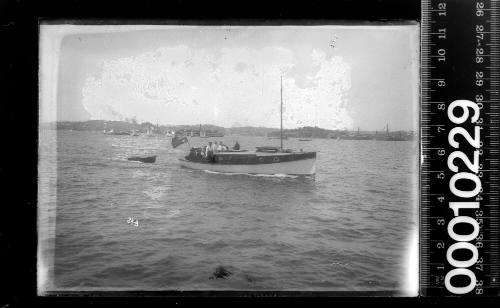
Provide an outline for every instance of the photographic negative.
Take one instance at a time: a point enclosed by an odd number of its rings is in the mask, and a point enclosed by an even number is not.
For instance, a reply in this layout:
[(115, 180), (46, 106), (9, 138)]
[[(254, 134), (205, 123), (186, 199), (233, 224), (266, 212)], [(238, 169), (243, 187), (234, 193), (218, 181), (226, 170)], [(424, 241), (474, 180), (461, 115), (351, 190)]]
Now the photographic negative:
[(404, 295), (417, 295), (418, 266), (417, 247), (418, 214), (419, 26), (417, 22), (395, 23), (293, 25), (94, 25), (45, 23), (40, 25), (39, 204), (38, 292), (43, 295), (66, 291), (280, 291), (387, 292)]

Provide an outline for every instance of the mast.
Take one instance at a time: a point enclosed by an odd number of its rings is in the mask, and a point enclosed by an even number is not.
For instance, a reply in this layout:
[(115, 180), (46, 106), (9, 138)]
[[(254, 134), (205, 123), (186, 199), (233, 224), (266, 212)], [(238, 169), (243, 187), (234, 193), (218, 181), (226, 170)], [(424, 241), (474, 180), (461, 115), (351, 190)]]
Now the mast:
[(280, 143), (281, 151), (283, 151), (283, 120), (282, 115), (283, 111), (282, 92), (282, 74), (280, 77)]

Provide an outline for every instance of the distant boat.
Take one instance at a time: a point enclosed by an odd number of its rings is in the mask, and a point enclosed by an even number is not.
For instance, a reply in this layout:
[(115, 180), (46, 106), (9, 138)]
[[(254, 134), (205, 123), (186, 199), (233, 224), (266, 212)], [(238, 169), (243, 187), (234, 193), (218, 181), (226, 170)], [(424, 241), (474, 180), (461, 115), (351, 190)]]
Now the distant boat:
[(408, 134), (404, 135), (401, 132), (397, 133), (391, 133), (389, 130), (389, 124), (387, 124), (386, 127), (386, 133), (385, 135), (381, 134), (376, 134), (373, 140), (382, 141), (409, 141), (413, 140), (413, 136)]
[(224, 133), (216, 131), (207, 131), (206, 133), (206, 137), (218, 137), (216, 138), (224, 137)]
[(126, 158), (130, 161), (137, 161), (145, 163), (155, 163), (156, 159), (157, 156), (139, 157), (141, 156), (133, 156)]
[(299, 139), (299, 141), (312, 141), (312, 139)]
[(339, 137), (341, 138), (339, 139), (346, 140), (372, 140), (373, 138), (372, 136), (366, 135), (344, 135)]
[(136, 130), (132, 130), (132, 133), (129, 135), (134, 136), (139, 136), (140, 135)]
[(371, 140), (374, 138), (370, 135), (360, 133), (360, 131), (359, 127), (356, 134), (353, 133), (345, 135), (340, 136), (340, 139), (345, 140)]
[(224, 133), (222, 133), (218, 131), (213, 131), (209, 130), (203, 131), (200, 130), (199, 136), (202, 138), (209, 138), (214, 137), (219, 138), (224, 137)]
[(192, 169), (214, 171), (212, 172), (231, 173), (262, 174), (308, 175), (315, 175), (316, 152), (308, 152), (287, 150), (283, 149), (283, 124), (282, 112), (283, 108), (282, 95), (282, 80), (281, 83), (281, 106), (280, 110), (281, 118), (280, 133), (281, 147), (259, 147), (254, 151), (228, 151), (216, 152), (209, 158), (204, 158), (201, 154), (201, 148), (191, 148), (190, 154), (179, 160), (181, 166)]
[(189, 137), (199, 137), (200, 135), (200, 131), (198, 130), (188, 130), (182, 129), (174, 133), (177, 135), (181, 135)]
[(128, 132), (120, 132), (122, 131), (115, 132), (114, 129), (112, 129), (108, 131), (104, 130), (104, 134), (107, 135), (132, 135)]
[(149, 126), (148, 127), (146, 134), (148, 137), (152, 137), (154, 136), (153, 132), (153, 128)]
[(199, 129), (192, 129), (186, 130), (184, 129), (177, 132), (176, 133), (180, 135), (183, 135), (189, 137), (211, 138), (219, 138), (224, 137), (224, 133), (216, 130), (204, 130), (203, 131), (202, 126), (201, 123)]

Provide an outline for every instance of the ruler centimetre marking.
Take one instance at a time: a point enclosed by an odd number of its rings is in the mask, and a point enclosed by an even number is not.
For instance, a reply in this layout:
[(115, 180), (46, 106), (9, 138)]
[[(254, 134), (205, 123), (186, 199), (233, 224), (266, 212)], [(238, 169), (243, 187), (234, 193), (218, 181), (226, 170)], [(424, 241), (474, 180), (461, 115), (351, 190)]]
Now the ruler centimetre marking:
[(420, 293), (424, 296), (459, 295), (482, 296), (499, 294), (499, 207), (498, 203), (499, 153), (499, 0), (422, 0), (421, 37), (421, 149), (420, 252)]

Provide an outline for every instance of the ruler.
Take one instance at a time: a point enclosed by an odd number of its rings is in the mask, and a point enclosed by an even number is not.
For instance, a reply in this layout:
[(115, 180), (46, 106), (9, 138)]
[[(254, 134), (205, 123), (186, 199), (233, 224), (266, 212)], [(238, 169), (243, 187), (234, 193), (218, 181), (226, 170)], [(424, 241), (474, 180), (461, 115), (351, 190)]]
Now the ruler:
[(498, 0), (422, 0), (421, 39), (421, 161), (420, 185), (421, 189), (420, 212), (420, 293), (424, 296), (490, 296), (499, 294), (499, 112), (499, 15), (500, 9)]

